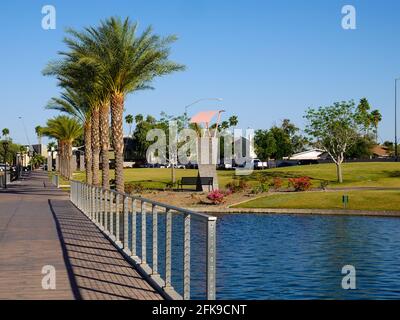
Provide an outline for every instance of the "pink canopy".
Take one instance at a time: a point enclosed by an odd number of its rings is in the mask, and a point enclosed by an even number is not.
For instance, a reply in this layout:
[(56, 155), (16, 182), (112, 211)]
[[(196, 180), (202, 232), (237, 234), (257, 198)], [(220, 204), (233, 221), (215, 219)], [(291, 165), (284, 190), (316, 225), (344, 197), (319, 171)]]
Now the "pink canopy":
[(204, 112), (200, 112), (191, 118), (191, 123), (204, 123), (209, 124), (214, 116), (219, 112), (217, 111), (202, 111)]

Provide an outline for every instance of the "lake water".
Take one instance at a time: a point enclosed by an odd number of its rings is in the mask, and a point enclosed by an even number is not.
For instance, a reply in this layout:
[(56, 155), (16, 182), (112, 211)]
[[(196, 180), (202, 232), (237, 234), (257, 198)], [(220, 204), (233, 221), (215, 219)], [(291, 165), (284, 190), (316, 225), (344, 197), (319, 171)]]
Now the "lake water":
[[(289, 215), (272, 215), (243, 214), (239, 215), (219, 215), (217, 227), (217, 299), (400, 299), (400, 219), (392, 218)], [(205, 288), (205, 226), (193, 222), (191, 228), (192, 232), (191, 291), (193, 299), (204, 298)], [(173, 286), (182, 293), (182, 281), (181, 276), (182, 264), (181, 217), (177, 216), (173, 220)], [(341, 286), (343, 276), (341, 272), (344, 265), (353, 265), (356, 270), (356, 290), (344, 290)], [(160, 236), (159, 250), (161, 255), (158, 261), (163, 261), (163, 244)], [(159, 232), (163, 233), (164, 217), (159, 216)], [(151, 252), (149, 247), (148, 256), (151, 265)], [(163, 267), (161, 263), (159, 269), (163, 274)], [(150, 230), (152, 221), (148, 221)]]
[[(220, 216), (218, 227), (218, 286), (217, 290), (219, 299), (400, 299), (400, 219), (394, 218), (320, 216), (280, 215), (250, 215), (228, 215)], [(353, 265), (356, 269), (356, 290), (343, 290), (341, 286), (342, 277), (341, 270), (344, 265)]]

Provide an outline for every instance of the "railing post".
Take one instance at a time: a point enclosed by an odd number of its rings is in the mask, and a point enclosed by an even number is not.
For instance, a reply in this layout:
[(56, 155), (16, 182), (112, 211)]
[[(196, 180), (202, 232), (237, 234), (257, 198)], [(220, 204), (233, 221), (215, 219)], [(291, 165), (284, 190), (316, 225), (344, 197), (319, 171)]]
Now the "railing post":
[(100, 187), (97, 187), (97, 206), (96, 204), (97, 212), (97, 221), (100, 226), (101, 223), (101, 207), (102, 209), (101, 202), (101, 193), (102, 191)]
[(165, 288), (167, 289), (171, 287), (171, 268), (172, 246), (172, 214), (169, 208), (166, 209), (166, 213), (165, 238)]
[(132, 208), (131, 227), (131, 234), (132, 232), (131, 238), (132, 236), (131, 243), (131, 253), (133, 257), (136, 257), (137, 255), (137, 211), (136, 212), (137, 208), (136, 207), (137, 203), (135, 199), (132, 199)]
[(216, 298), (216, 217), (209, 217), (207, 224), (207, 300), (215, 300)]
[(104, 220), (104, 224), (103, 226), (105, 231), (108, 231), (108, 193), (109, 191), (105, 189), (104, 191), (103, 206), (104, 215), (103, 220)]
[(89, 187), (86, 183), (85, 188), (85, 202), (84, 206), (85, 210), (85, 215), (88, 216), (89, 205), (88, 200), (88, 191)]
[(116, 197), (115, 209), (116, 215), (115, 227), (116, 231), (116, 241), (119, 246), (121, 242), (120, 233), (120, 212), (119, 208), (120, 198), (120, 194), (118, 193), (117, 192)]
[(125, 195), (124, 197), (123, 204), (124, 223), (123, 232), (123, 238), (124, 242), (123, 243), (124, 249), (129, 249), (129, 245), (128, 226), (129, 204), (129, 197)]
[(147, 262), (147, 235), (146, 237), (147, 222), (146, 217), (147, 219), (147, 215), (145, 207), (145, 203), (142, 201), (141, 202), (141, 230), (142, 250), (141, 264), (146, 264)]
[(95, 210), (95, 188), (93, 185), (91, 188), (91, 219), (94, 220)]
[(191, 276), (190, 272), (191, 272), (190, 266), (191, 256), (191, 229), (190, 231), (191, 225), (191, 218), (190, 214), (184, 214), (184, 229), (183, 242), (184, 240), (183, 247), (183, 296), (184, 300), (190, 300), (190, 284)]
[(115, 210), (114, 205), (115, 193), (111, 192), (110, 193), (110, 227), (110, 234), (113, 235), (114, 235), (114, 216)]
[(153, 258), (152, 265), (153, 263), (152, 270), (152, 274), (154, 275), (158, 275), (158, 216), (156, 208), (156, 207), (153, 203), (152, 208), (152, 222), (153, 226), (152, 231), (152, 248)]

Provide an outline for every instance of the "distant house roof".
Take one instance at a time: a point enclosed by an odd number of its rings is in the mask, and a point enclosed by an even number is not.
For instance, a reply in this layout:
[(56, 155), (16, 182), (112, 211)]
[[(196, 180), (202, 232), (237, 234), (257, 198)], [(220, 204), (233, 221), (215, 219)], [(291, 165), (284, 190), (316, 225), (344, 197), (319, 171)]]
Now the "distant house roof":
[(379, 145), (375, 145), (371, 150), (374, 156), (381, 157), (389, 157), (390, 155), (388, 148), (384, 146)]
[(325, 159), (329, 156), (328, 155), (324, 150), (318, 149), (311, 149), (313, 150), (309, 150), (302, 152), (298, 153), (286, 158), (286, 160), (320, 160)]

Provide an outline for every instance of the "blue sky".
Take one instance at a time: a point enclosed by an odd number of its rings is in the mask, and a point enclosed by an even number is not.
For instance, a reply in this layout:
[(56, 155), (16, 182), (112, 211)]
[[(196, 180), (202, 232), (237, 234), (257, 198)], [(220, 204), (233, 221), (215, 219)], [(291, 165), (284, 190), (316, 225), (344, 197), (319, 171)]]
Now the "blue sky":
[[(30, 142), (35, 142), (34, 127), (43, 124), (56, 113), (43, 109), (48, 100), (59, 93), (55, 79), (43, 77), (41, 71), (48, 61), (57, 57), (57, 51), (63, 49), (62, 41), (66, 27), (78, 28), (95, 24), (100, 20), (112, 15), (127, 16), (138, 21), (143, 28), (151, 24), (160, 35), (177, 34), (180, 40), (172, 48), (172, 59), (187, 65), (187, 70), (155, 81), (155, 90), (141, 92), (129, 95), (126, 105), (126, 112), (158, 115), (162, 111), (175, 115), (184, 113), (184, 106), (199, 98), (208, 97), (221, 97), (227, 114), (237, 114), (242, 128), (267, 128), (287, 117), (301, 127), (305, 126), (303, 115), (306, 108), (330, 104), (337, 101), (367, 97), (372, 106), (381, 110), (383, 119), (380, 129), (380, 139), (394, 139), (394, 78), (400, 75), (400, 32), (400, 1), (308, 0), (277, 1), (257, 0), (177, 0), (159, 1), (113, 0), (57, 1), (15, 0), (2, 3), (0, 13), (1, 62), (0, 95), (0, 128), (8, 127), (14, 140), (24, 144), (28, 142), (19, 116), (23, 116)], [(45, 31), (41, 27), (41, 8), (47, 4), (55, 5), (57, 12), (57, 29)], [(341, 26), (341, 7), (347, 4), (354, 5), (357, 11), (357, 30), (344, 30)], [(221, 108), (216, 102), (204, 102), (189, 110), (193, 113), (200, 110)]]

